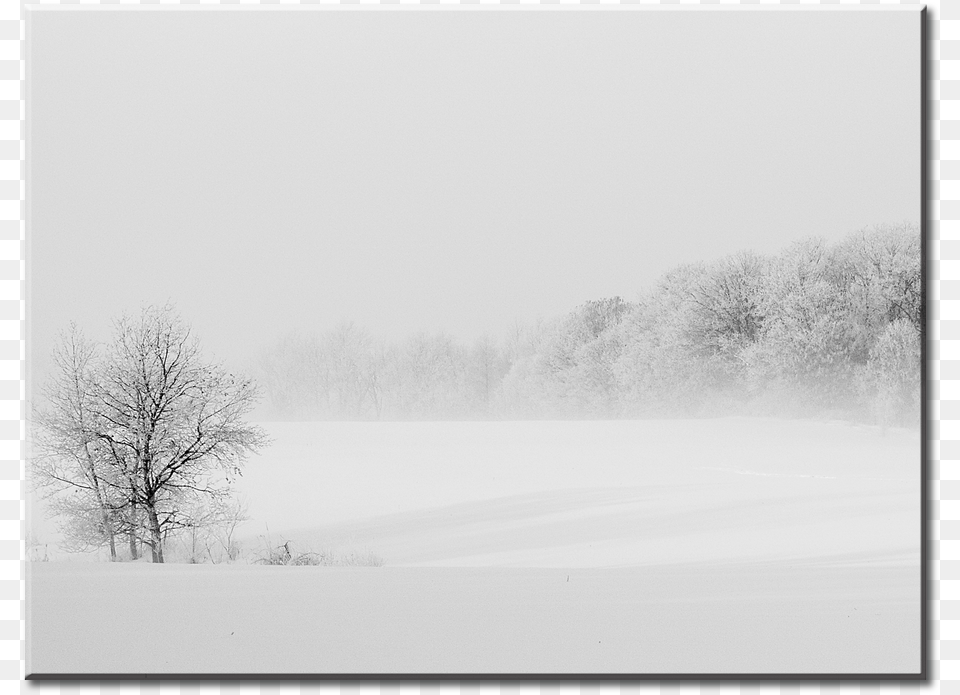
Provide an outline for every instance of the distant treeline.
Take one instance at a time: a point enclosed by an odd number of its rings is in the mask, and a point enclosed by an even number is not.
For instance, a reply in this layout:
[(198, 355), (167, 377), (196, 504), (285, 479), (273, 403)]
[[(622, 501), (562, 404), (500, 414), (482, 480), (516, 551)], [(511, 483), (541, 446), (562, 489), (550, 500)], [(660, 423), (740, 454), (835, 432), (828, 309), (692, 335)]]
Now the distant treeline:
[(559, 318), (516, 328), (504, 339), (483, 338), (467, 345), (445, 335), (416, 335), (396, 344), (379, 340), (348, 322), (322, 335), (288, 336), (262, 356), (260, 377), (276, 417), (295, 419), (491, 419), (683, 417), (740, 414), (835, 417), (885, 424), (913, 424), (919, 421), (921, 332), (924, 321), (920, 234), (917, 226), (905, 224), (861, 231), (832, 246), (816, 238), (799, 242), (773, 258), (745, 251), (713, 263), (688, 264), (673, 269), (631, 303), (618, 297), (587, 302)]

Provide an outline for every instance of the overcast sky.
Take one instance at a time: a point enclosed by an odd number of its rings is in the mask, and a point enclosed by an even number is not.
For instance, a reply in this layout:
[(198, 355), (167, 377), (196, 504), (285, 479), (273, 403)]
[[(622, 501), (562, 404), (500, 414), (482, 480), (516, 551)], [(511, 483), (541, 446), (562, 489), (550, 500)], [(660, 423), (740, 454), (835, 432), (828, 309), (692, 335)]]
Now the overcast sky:
[(143, 304), (173, 301), (214, 355), (241, 363), (285, 331), (325, 328), (346, 317), (387, 338), (440, 329), (469, 340), (485, 332), (500, 335), (513, 321), (560, 314), (589, 299), (618, 295), (630, 299), (670, 267), (748, 249), (773, 253), (798, 238), (816, 235), (834, 239), (876, 223), (920, 220), (920, 13), (916, 11), (852, 11), (626, 12), (124, 12), (32, 11), (29, 16), (28, 131), (28, 294), (33, 377), (42, 377), (53, 336), (71, 320), (104, 338), (111, 318)]

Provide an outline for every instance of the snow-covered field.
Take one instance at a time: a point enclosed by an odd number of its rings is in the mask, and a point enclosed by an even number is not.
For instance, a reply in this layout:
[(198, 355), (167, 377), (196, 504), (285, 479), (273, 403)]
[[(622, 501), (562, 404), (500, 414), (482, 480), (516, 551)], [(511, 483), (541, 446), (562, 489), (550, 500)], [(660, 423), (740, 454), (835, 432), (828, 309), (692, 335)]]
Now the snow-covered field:
[(32, 568), (30, 672), (185, 673), (580, 673), (909, 672), (919, 667), (918, 577), (915, 570), (902, 566), (803, 564), (669, 565), (642, 569), (368, 568), (51, 564)]
[(722, 420), (462, 423), (267, 423), (275, 443), (249, 465), (240, 486), (254, 518), (246, 527), (248, 558), (264, 540), (289, 540), (293, 550), (373, 551), (386, 561), (383, 567), (150, 566), (95, 563), (40, 563), (30, 566), (28, 586), (28, 670), (35, 673), (123, 672), (478, 673), (916, 672), (920, 665), (920, 447), (918, 433), (829, 423), (730, 418)]

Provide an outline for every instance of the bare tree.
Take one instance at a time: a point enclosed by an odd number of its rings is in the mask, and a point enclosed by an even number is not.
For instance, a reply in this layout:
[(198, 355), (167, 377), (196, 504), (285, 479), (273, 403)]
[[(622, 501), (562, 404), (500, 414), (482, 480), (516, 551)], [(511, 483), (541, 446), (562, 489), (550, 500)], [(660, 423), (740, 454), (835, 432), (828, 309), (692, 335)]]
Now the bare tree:
[(109, 481), (114, 475), (109, 459), (95, 433), (98, 428), (95, 400), (97, 347), (86, 339), (76, 326), (72, 325), (61, 337), (52, 357), (57, 371), (42, 391), (47, 404), (36, 412), (34, 420), (38, 427), (33, 440), (36, 454), (33, 459), (35, 474), (34, 482), (45, 496), (57, 498), (55, 508), (67, 520), (72, 532), (68, 534), (68, 541), (76, 548), (101, 547), (108, 544), (111, 561), (117, 560), (116, 539), (116, 521), (126, 505)]
[[(114, 338), (92, 373), (96, 377), (85, 381), (84, 413), (89, 415), (78, 428), (82, 436), (55, 426), (57, 421), (42, 417), (38, 422), (51, 444), (61, 443), (59, 456), (48, 456), (37, 472), (52, 484), (64, 484), (78, 478), (84, 470), (77, 457), (85, 450), (73, 441), (91, 445), (96, 454), (97, 483), (106, 489), (107, 507), (127, 510), (130, 519), (143, 519), (145, 542), (151, 549), (153, 562), (163, 562), (164, 538), (173, 531), (191, 527), (198, 500), (225, 498), (247, 455), (266, 444), (265, 433), (243, 420), (256, 404), (257, 389), (251, 380), (232, 374), (202, 358), (197, 340), (170, 307), (149, 308), (135, 317), (125, 316), (116, 322)], [(58, 466), (73, 467), (73, 476), (50, 475)]]
[(235, 538), (237, 528), (244, 522), (250, 519), (247, 506), (243, 501), (234, 501), (221, 509), (219, 514), (217, 540), (223, 547), (228, 561), (234, 561), (238, 559), (240, 554), (240, 547)]

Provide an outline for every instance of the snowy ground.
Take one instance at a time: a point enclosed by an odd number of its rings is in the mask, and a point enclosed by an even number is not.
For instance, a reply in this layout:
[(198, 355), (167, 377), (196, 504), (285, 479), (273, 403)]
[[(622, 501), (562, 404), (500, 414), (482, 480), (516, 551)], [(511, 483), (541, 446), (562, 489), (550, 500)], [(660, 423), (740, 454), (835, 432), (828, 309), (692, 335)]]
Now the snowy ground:
[(586, 673), (915, 672), (919, 664), (918, 576), (915, 570), (901, 566), (786, 564), (665, 566), (642, 569), (367, 568), (58, 564), (33, 567), (30, 672), (187, 673)]
[(492, 673), (549, 672), (909, 673), (919, 670), (920, 469), (918, 433), (827, 423), (728, 419), (697, 421), (535, 423), (268, 423), (276, 443), (250, 464), (241, 485), (254, 517), (246, 529), (251, 554), (269, 525), (271, 540), (290, 540), (294, 550), (373, 550), (387, 562), (380, 568), (131, 565), (43, 563), (29, 567), (28, 670), (35, 673), (108, 672)]
[(918, 558), (920, 534), (919, 436), (914, 432), (825, 423), (734, 418), (698, 421), (645, 421), (458, 423), (287, 423), (268, 426), (276, 443), (251, 466), (240, 484), (254, 519), (245, 527), (252, 556), (268, 537), (275, 543), (290, 540), (293, 550), (373, 550), (390, 565), (600, 567), (717, 560), (759, 560), (853, 556)]

